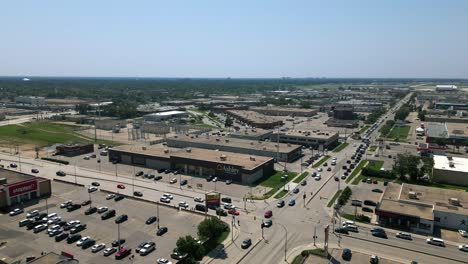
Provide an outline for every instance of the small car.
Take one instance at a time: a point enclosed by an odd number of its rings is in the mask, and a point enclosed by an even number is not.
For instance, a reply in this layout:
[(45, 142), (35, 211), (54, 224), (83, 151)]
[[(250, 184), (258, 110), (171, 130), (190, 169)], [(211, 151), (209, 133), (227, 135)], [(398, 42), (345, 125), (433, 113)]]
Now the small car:
[(235, 209), (236, 208), (232, 208), (228, 210), (228, 213), (234, 215), (238, 216), (239, 214), (240, 216), (240, 212)]
[(105, 256), (109, 256), (116, 252), (117, 250), (117, 249), (113, 247), (108, 247), (110, 248), (106, 248), (103, 252), (104, 257)]
[(121, 184), (118, 184), (117, 187), (119, 189), (125, 189), (125, 185)]
[(307, 181), (305, 180), (304, 179), (301, 183), (301, 186), (303, 186), (307, 185)]
[(126, 240), (124, 239), (119, 239), (121, 240), (115, 239), (117, 240), (112, 241), (111, 245), (113, 246), (111, 247), (118, 247), (120, 244), (120, 246), (126, 242)]
[(399, 232), (394, 235), (398, 238), (409, 240), (412, 240), (412, 238), (411, 234), (403, 232)]
[(119, 216), (115, 219), (115, 223), (118, 224), (122, 223), (128, 220), (128, 215), (124, 214), (123, 214)]
[(94, 186), (100, 186), (100, 183), (98, 182), (92, 182), (91, 185)]
[(157, 217), (155, 216), (150, 216), (146, 221), (145, 223), (148, 225), (152, 224), (157, 221)]
[(112, 193), (110, 195), (109, 193), (106, 197), (106, 200), (110, 200), (115, 198), (116, 195)]
[(250, 238), (243, 240), (242, 245), (241, 243), (241, 248), (244, 249), (246, 249), (251, 246), (252, 242)]
[(108, 207), (98, 207), (97, 210), (98, 213), (100, 214), (105, 212), (108, 211)]
[(16, 208), (11, 211), (9, 213), (10, 216), (15, 216), (24, 212), (24, 210), (19, 208)]
[(295, 199), (290, 199), (288, 205), (290, 206), (294, 206), (295, 204)]
[(122, 259), (130, 255), (131, 253), (131, 249), (126, 249), (128, 248), (121, 247), (119, 251), (116, 252), (114, 256), (115, 256), (115, 259)]
[(176, 178), (172, 178), (169, 183), (172, 184), (176, 183), (177, 181), (177, 179)]
[(37, 169), (31, 169), (31, 172), (34, 173), (39, 173), (39, 170)]
[(350, 260), (352, 256), (352, 253), (350, 249), (346, 248), (344, 250), (343, 248), (342, 254), (342, 258), (345, 260)]
[(273, 214), (271, 210), (269, 210), (265, 212), (264, 216), (265, 218), (269, 218), (273, 216)]
[(96, 253), (104, 249), (105, 248), (105, 244), (103, 243), (98, 243), (100, 244), (96, 244), (92, 246), (91, 251), (94, 253)]
[(82, 202), (81, 205), (84, 206), (91, 204), (93, 202), (90, 200), (86, 200)]
[(300, 189), (299, 188), (295, 188), (293, 191), (293, 193), (299, 193)]
[(142, 197), (143, 195), (143, 193), (139, 191), (136, 191), (132, 194), (134, 194), (134, 196), (138, 197)]
[(168, 228), (166, 227), (161, 227), (157, 230), (156, 234), (157, 236), (161, 236), (167, 232), (168, 232)]

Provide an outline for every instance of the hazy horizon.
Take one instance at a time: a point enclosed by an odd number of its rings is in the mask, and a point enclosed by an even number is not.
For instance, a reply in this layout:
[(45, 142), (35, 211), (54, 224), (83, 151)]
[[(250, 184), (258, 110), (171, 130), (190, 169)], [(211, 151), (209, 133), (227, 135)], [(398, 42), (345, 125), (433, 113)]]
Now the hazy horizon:
[(3, 3), (0, 21), (3, 25), (0, 46), (0, 76), (36, 77), (171, 78), (203, 78), (264, 79), (288, 77), (292, 78), (389, 79), (468, 79), (468, 34), (466, 30), (468, 1), (405, 1), (401, 0), (384, 2), (367, 0), (357, 1), (240, 1), (229, 3), (210, 0), (193, 2), (140, 1), (136, 3), (123, 1), (90, 1), (70, 2), (47, 0), (31, 2), (16, 1)]

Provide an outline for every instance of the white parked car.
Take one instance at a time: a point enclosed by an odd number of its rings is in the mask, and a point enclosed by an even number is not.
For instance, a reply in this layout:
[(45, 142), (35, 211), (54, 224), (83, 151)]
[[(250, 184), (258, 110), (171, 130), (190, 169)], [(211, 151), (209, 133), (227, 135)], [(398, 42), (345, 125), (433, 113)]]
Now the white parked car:
[(216, 178), (215, 176), (212, 180), (212, 182), (217, 182), (218, 180), (217, 176)]
[(98, 190), (98, 188), (94, 186), (90, 186), (88, 189), (89, 194), (90, 193), (94, 192)]
[(157, 245), (153, 242), (150, 242), (146, 244), (142, 247), (144, 248), (141, 248), (139, 252), (141, 256), (147, 255), (148, 254), (156, 249), (155, 246)]
[(323, 170), (321, 167), (317, 169), (318, 172), (322, 172)]
[(204, 202), (204, 199), (200, 197), (196, 197), (195, 196), (194, 201), (200, 203)]
[(184, 201), (180, 201), (182, 202), (179, 202), (179, 207), (185, 208), (185, 209), (189, 207), (188, 203)]
[(321, 178), (320, 174), (316, 176), (315, 179), (317, 181), (321, 180)]
[(73, 203), (71, 200), (67, 200), (69, 201), (66, 201), (60, 205), (60, 208), (66, 208)]
[(10, 216), (15, 216), (19, 214), (23, 213), (23, 209), (15, 208), (17, 209), (14, 209), (11, 211), (9, 213)]
[(173, 199), (173, 195), (172, 195), (168, 193), (164, 193), (162, 196), (171, 200)]
[(463, 237), (468, 237), (468, 232), (464, 230), (458, 230), (459, 234)]
[(109, 193), (106, 197), (106, 200), (114, 199), (116, 195), (112, 193), (110, 195)]
[(86, 237), (82, 237), (76, 244), (77, 246), (81, 246), (84, 242), (92, 238), (89, 236), (84, 236)]
[(108, 247), (110, 248), (106, 248), (103, 252), (104, 257), (105, 256), (109, 256), (117, 251), (117, 249), (113, 247)]
[(31, 212), (27, 213), (26, 217), (29, 218), (31, 218), (39, 215), (39, 210), (32, 210), (34, 211), (29, 211)]
[(397, 234), (396, 232), (396, 237), (404, 239), (411, 240), (412, 238), (411, 234), (403, 232), (398, 232)]
[(34, 233), (37, 233), (47, 229), (47, 225), (45, 224), (42, 224), (35, 226), (33, 230)]
[(464, 244), (465, 245), (460, 245), (458, 246), (459, 250), (463, 251), (468, 252), (468, 245)]
[(105, 244), (103, 243), (98, 243), (100, 244), (96, 244), (92, 246), (91, 251), (94, 253), (99, 252), (101, 250), (105, 248)]
[(176, 178), (172, 178), (170, 181), (170, 184), (173, 184), (177, 182), (177, 179)]
[(48, 225), (55, 224), (61, 221), (62, 219), (61, 217), (58, 216), (50, 218), (47, 222)]
[(98, 213), (100, 214), (105, 212), (108, 211), (108, 207), (98, 207), (97, 210)]
[(157, 260), (157, 264), (172, 264), (172, 262), (167, 259), (163, 258), (158, 258)]

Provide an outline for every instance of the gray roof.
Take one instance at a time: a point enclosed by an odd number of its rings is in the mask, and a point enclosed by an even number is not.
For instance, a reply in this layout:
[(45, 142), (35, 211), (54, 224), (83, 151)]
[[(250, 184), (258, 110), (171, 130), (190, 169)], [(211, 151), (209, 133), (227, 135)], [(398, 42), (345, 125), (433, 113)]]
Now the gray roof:
[(448, 132), (447, 128), (445, 124), (431, 123), (427, 125), (427, 136), (431, 137), (440, 138), (448, 138)]

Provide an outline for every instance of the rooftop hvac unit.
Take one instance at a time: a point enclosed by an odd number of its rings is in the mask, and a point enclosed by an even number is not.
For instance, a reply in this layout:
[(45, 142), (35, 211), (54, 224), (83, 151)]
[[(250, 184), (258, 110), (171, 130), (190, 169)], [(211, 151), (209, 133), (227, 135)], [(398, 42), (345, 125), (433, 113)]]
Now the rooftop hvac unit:
[(273, 145), (276, 147), (279, 147), (279, 145), (277, 144)]
[(251, 155), (250, 159), (251, 161), (255, 161), (256, 160), (254, 156), (253, 158)]
[(174, 138), (178, 138), (177, 134), (176, 136), (175, 134)]
[(169, 153), (169, 150), (168, 149), (164, 149), (164, 153)]
[(228, 143), (229, 143), (229, 139), (226, 139), (225, 142)]
[(417, 195), (416, 192), (412, 191), (411, 190), (408, 194), (409, 198), (412, 199), (417, 199)]
[(193, 137), (195, 136), (190, 136), (191, 139), (195, 138)]
[(188, 132), (186, 135), (185, 133), (185, 136), (189, 136)]
[(286, 145), (289, 147), (292, 145), (289, 143)]
[(186, 152), (191, 153), (191, 149), (189, 147), (188, 149), (187, 147)]
[(142, 148), (142, 150), (146, 151), (144, 150), (148, 149), (144, 146)]
[(449, 201), (450, 204), (456, 206), (460, 206), (460, 200), (457, 198), (450, 198)]
[(219, 142), (221, 140), (218, 138), (216, 138), (216, 141)]
[(227, 157), (227, 156), (223, 154), (220, 156), (220, 160), (222, 161), (226, 161)]
[(454, 166), (455, 168), (455, 165), (453, 161), (450, 161), (449, 163), (449, 167), (453, 168)]
[(250, 142), (250, 145), (254, 145), (254, 142)]
[(448, 161), (449, 160), (453, 160), (453, 157), (451, 156), (447, 156)]

